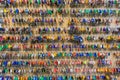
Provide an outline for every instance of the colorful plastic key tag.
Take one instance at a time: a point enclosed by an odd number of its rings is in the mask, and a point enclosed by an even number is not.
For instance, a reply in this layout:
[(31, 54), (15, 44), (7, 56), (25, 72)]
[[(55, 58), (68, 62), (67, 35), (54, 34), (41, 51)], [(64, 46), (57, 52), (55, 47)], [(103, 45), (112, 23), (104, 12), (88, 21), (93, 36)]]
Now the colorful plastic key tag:
[(26, 4), (27, 4), (28, 0), (23, 0), (23, 3)]
[(93, 80), (96, 80), (96, 76), (94, 74), (92, 77)]
[(51, 0), (52, 4), (56, 3), (55, 2), (55, 0)]
[(28, 80), (32, 80), (32, 77), (30, 76), (28, 76)]
[(14, 80), (19, 80), (17, 75), (16, 77), (15, 75)]
[(40, 5), (41, 4), (41, 0), (37, 0), (38, 5)]
[(40, 79), (36, 76), (32, 76), (34, 77), (31, 79), (35, 80), (39, 80)]
[(7, 0), (7, 4), (10, 5), (11, 1), (9, 0)]
[(19, 14), (19, 9), (17, 9), (13, 12), (16, 14)]
[(32, 4), (32, 0), (27, 1), (30, 3), (28, 4)]

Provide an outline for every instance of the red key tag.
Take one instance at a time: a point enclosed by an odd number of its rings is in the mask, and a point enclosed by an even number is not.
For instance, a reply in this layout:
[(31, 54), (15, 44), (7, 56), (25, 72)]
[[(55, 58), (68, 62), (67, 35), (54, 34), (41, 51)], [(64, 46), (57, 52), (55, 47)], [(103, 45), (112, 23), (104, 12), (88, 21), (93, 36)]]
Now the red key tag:
[(28, 0), (23, 0), (24, 4), (27, 4)]

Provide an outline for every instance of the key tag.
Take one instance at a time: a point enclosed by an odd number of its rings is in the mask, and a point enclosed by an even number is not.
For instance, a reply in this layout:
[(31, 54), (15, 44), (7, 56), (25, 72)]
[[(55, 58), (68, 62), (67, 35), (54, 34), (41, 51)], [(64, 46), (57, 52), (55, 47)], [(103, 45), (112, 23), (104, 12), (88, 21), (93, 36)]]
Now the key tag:
[[(44, 76), (40, 76), (39, 78), (40, 80), (44, 80)], [(51, 80), (52, 80), (52, 79), (51, 78)]]
[(66, 55), (66, 57), (71, 57), (72, 55), (71, 51), (70, 53), (65, 53)]
[(117, 0), (113, 0), (113, 4), (116, 6), (118, 2)]
[(87, 40), (90, 41), (91, 41), (91, 36), (87, 36)]
[(5, 79), (7, 80), (11, 80), (14, 79), (10, 76), (5, 76)]
[(86, 57), (84, 56), (85, 54), (86, 53), (82, 52), (78, 55), (82, 58), (82, 57)]
[(13, 12), (16, 14), (19, 14), (19, 9), (17, 9)]
[(47, 12), (47, 14), (51, 16), (53, 13), (53, 12), (54, 11), (50, 10), (45, 11)]
[(0, 76), (0, 79), (3, 80), (4, 80), (4, 77), (2, 76)]
[(82, 24), (85, 25), (87, 22), (87, 20), (83, 18), (82, 20)]
[(106, 9), (104, 10), (103, 11), (103, 16), (107, 16), (108, 13)]
[(92, 18), (90, 21), (92, 26), (95, 26), (95, 18)]
[(102, 16), (102, 10), (100, 8), (98, 11), (99, 16)]
[(95, 9), (94, 12), (97, 17), (98, 14), (98, 9)]
[(54, 19), (50, 18), (49, 22), (52, 26), (53, 24), (53, 20)]
[(41, 4), (41, 0), (37, 0), (37, 4), (40, 5)]
[(92, 58), (93, 57), (93, 53), (91, 52), (89, 52), (89, 57)]
[(58, 69), (56, 68), (54, 68), (53, 71), (53, 73), (57, 73)]
[(60, 52), (60, 57), (67, 57), (67, 54), (70, 54), (65, 52)]
[(49, 32), (49, 28), (47, 26), (45, 29), (46, 34), (47, 33)]
[(119, 45), (118, 43), (117, 48), (120, 49), (120, 44)]
[(92, 80), (97, 80), (97, 79), (95, 75), (92, 75)]
[(7, 2), (8, 8), (10, 6), (11, 2), (11, 0), (7, 0)]
[(90, 56), (88, 52), (86, 54), (85, 52), (85, 57), (89, 58)]
[(30, 12), (29, 9), (26, 8), (24, 11), (27, 16)]
[(3, 12), (6, 17), (8, 10), (4, 8), (3, 11)]
[(15, 25), (15, 21), (16, 22), (14, 18), (12, 18), (12, 21)]
[(13, 5), (14, 4), (14, 0), (10, 0), (11, 4)]
[(83, 74), (82, 79), (83, 80), (85, 80), (85, 76)]
[(110, 16), (108, 15), (112, 16), (113, 14), (112, 10), (111, 9), (107, 9), (107, 16)]
[(2, 66), (7, 67), (8, 65), (8, 61), (4, 61), (2, 64)]
[(76, 53), (75, 57), (78, 58), (79, 57), (79, 53)]
[(8, 60), (7, 66), (10, 67), (11, 66), (11, 62), (9, 61)]
[(14, 79), (15, 80), (19, 80), (18, 77), (19, 76), (14, 76), (13, 80)]
[(32, 77), (30, 76), (28, 76), (28, 80), (32, 80)]
[(6, 73), (8, 73), (8, 69), (6, 68), (4, 68), (4, 73), (8, 74)]
[(23, 3), (26, 4), (28, 3), (28, 0), (23, 0)]
[(106, 78), (104, 77), (106, 76), (102, 75), (99, 77), (104, 80)]
[(113, 16), (116, 12), (116, 10), (112, 10), (110, 9), (108, 13), (109, 13), (110, 16)]
[(90, 80), (90, 76), (86, 76), (86, 79), (89, 80)]
[(32, 79), (34, 80), (38, 80), (38, 77), (37, 76), (33, 76)]
[(55, 4), (55, 0), (51, 0), (52, 5)]
[(91, 45), (91, 48), (94, 49), (94, 45), (95, 44)]
[(30, 0), (28, 2), (30, 6), (32, 4), (32, 0)]
[(88, 63), (86, 59), (84, 62), (83, 60), (83, 64), (86, 65), (88, 65), (86, 64)]
[[(50, 78), (47, 76), (43, 76), (44, 79), (43, 80), (48, 80)], [(39, 79), (41, 80), (43, 79)]]
[(89, 11), (90, 10), (86, 9), (84, 10), (84, 14), (88, 16), (89, 15)]

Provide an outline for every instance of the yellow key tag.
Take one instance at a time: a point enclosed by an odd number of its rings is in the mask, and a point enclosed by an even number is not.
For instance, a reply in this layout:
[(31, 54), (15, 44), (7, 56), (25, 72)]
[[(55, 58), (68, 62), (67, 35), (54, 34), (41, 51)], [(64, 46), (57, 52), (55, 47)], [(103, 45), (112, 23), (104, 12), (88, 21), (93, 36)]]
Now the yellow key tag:
[(3, 12), (6, 13), (7, 11), (8, 10), (4, 9)]
[(57, 53), (55, 51), (53, 55), (54, 55), (55, 58), (57, 55)]

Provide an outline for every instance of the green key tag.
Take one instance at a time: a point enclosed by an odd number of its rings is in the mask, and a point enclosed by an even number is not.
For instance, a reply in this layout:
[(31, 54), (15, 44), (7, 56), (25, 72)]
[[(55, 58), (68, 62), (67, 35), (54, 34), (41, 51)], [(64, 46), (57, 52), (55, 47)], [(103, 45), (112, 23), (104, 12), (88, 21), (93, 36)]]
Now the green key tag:
[(58, 12), (61, 13), (61, 8), (58, 8)]
[(5, 44), (3, 48), (6, 49), (8, 48), (8, 44), (6, 44), (6, 46)]
[(93, 48), (91, 49), (94, 49), (94, 45), (90, 46)]
[(96, 78), (93, 74), (92, 79), (95, 80), (96, 80)]
[(45, 77), (41, 76), (40, 75), (39, 80), (44, 80), (44, 78)]
[(4, 50), (3, 49), (3, 46), (0, 46), (0, 51)]
[(47, 13), (50, 15), (52, 15), (52, 10), (47, 10)]
[[(18, 80), (18, 77), (16, 76), (15, 75), (14, 80)], [(29, 79), (28, 78), (28, 80), (29, 80)]]
[(61, 57), (62, 55), (62, 53), (60, 51), (58, 54), (58, 57)]
[(89, 35), (87, 38), (88, 42), (91, 38)]
[(41, 4), (41, 0), (37, 0), (38, 5)]
[(32, 55), (33, 54), (28, 54), (28, 58), (30, 59)]
[(82, 10), (79, 10), (79, 13), (82, 13)]
[(120, 44), (118, 44), (118, 49), (120, 49)]
[(98, 9), (95, 9), (95, 13), (97, 14), (98, 13)]
[(112, 10), (113, 13), (111, 14), (117, 15), (117, 10)]
[(90, 51), (90, 57), (92, 57), (92, 53)]
[(5, 71), (6, 74), (8, 71), (8, 69), (7, 68), (4, 69)]
[(51, 0), (54, 5), (55, 1), (56, 0)]
[(46, 49), (48, 49), (48, 45), (46, 44), (45, 48), (46, 46)]
[(29, 4), (32, 4), (32, 0), (29, 0)]
[(32, 80), (31, 75), (30, 77), (29, 75), (28, 80)]
[(86, 14), (89, 14), (89, 9), (87, 9), (86, 12)]
[(110, 13), (110, 10), (108, 9), (107, 8), (107, 13), (111, 14)]
[(84, 13), (87, 14), (87, 10), (85, 8)]
[(114, 0), (113, 3), (116, 4), (117, 4), (117, 0)]

